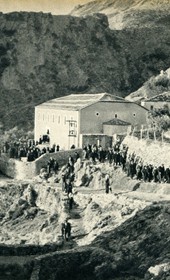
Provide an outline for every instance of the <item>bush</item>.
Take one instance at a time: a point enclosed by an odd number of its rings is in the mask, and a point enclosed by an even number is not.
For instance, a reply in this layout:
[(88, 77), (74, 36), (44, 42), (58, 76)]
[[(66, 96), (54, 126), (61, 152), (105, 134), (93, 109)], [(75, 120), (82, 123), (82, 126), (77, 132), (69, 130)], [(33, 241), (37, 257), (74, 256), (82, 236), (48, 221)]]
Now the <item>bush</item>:
[(11, 142), (17, 142), (30, 139), (34, 139), (34, 132), (32, 131), (27, 131), (27, 132), (22, 129), (18, 129), (18, 127), (15, 127), (7, 131), (4, 131), (4, 133), (0, 135), (0, 148), (2, 148), (4, 143), (6, 142), (10, 143)]

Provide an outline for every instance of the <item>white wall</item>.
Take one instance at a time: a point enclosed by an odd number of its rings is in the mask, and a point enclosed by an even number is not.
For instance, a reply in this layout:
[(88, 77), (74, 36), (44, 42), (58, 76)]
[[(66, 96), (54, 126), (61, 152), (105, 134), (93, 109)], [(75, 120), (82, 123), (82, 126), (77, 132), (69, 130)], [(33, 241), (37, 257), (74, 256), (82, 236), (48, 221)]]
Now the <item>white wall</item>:
[(69, 133), (69, 124), (68, 120), (74, 120), (77, 122), (76, 126), (78, 126), (74, 129), (78, 130), (79, 123), (78, 116), (78, 111), (74, 111), (58, 110), (49, 108), (41, 107), (36, 107), (35, 110), (35, 140), (38, 141), (41, 135), (47, 134), (47, 130), (49, 129), (50, 144), (51, 146), (54, 144), (59, 145), (61, 149), (68, 149), (73, 143), (77, 148), (78, 144), (78, 137), (68, 137)]
[(159, 109), (164, 108), (165, 105), (168, 105), (169, 108), (170, 106), (169, 102), (165, 102), (167, 101), (163, 102), (159, 101), (161, 102), (157, 101), (159, 102), (149, 101), (148, 102), (142, 101), (141, 104), (143, 106), (149, 110), (155, 109)]

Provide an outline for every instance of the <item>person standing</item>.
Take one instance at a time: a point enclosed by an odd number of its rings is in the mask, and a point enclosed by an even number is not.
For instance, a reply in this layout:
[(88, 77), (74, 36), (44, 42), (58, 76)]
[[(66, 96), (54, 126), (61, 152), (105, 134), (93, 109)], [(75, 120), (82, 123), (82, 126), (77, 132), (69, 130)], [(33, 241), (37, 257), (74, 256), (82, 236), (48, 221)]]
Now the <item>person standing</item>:
[(109, 174), (106, 174), (105, 179), (105, 191), (107, 195), (111, 189), (110, 188), (110, 181)]
[(74, 201), (73, 194), (71, 193), (69, 193), (68, 198), (69, 211), (69, 213), (71, 209), (72, 211)]
[(71, 223), (68, 222), (68, 219), (66, 219), (64, 226), (64, 236), (66, 241), (69, 241), (71, 236)]

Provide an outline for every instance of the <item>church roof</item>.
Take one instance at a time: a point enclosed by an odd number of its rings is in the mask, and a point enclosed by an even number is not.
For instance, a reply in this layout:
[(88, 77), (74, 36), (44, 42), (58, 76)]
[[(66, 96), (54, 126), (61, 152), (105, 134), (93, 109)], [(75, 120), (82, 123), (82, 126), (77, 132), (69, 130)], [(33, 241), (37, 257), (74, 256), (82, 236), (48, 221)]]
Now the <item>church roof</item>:
[(62, 97), (56, 98), (43, 103), (35, 107), (49, 108), (50, 109), (68, 110), (72, 110), (77, 111), (82, 109), (86, 107), (96, 103), (100, 101), (101, 102), (106, 102), (129, 103), (129, 101), (127, 101), (123, 98), (106, 93), (99, 93), (95, 94), (73, 94)]
[(103, 125), (116, 125), (123, 126), (132, 125), (130, 123), (116, 118), (113, 119), (103, 123)]

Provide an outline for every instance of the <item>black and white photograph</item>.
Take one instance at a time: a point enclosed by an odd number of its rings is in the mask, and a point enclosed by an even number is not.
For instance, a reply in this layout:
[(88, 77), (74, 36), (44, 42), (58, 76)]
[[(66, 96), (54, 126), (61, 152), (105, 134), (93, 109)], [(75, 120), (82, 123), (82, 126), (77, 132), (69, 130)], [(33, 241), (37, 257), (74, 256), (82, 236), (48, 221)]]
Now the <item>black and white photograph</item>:
[(0, 280), (170, 280), (170, 0), (0, 0)]

